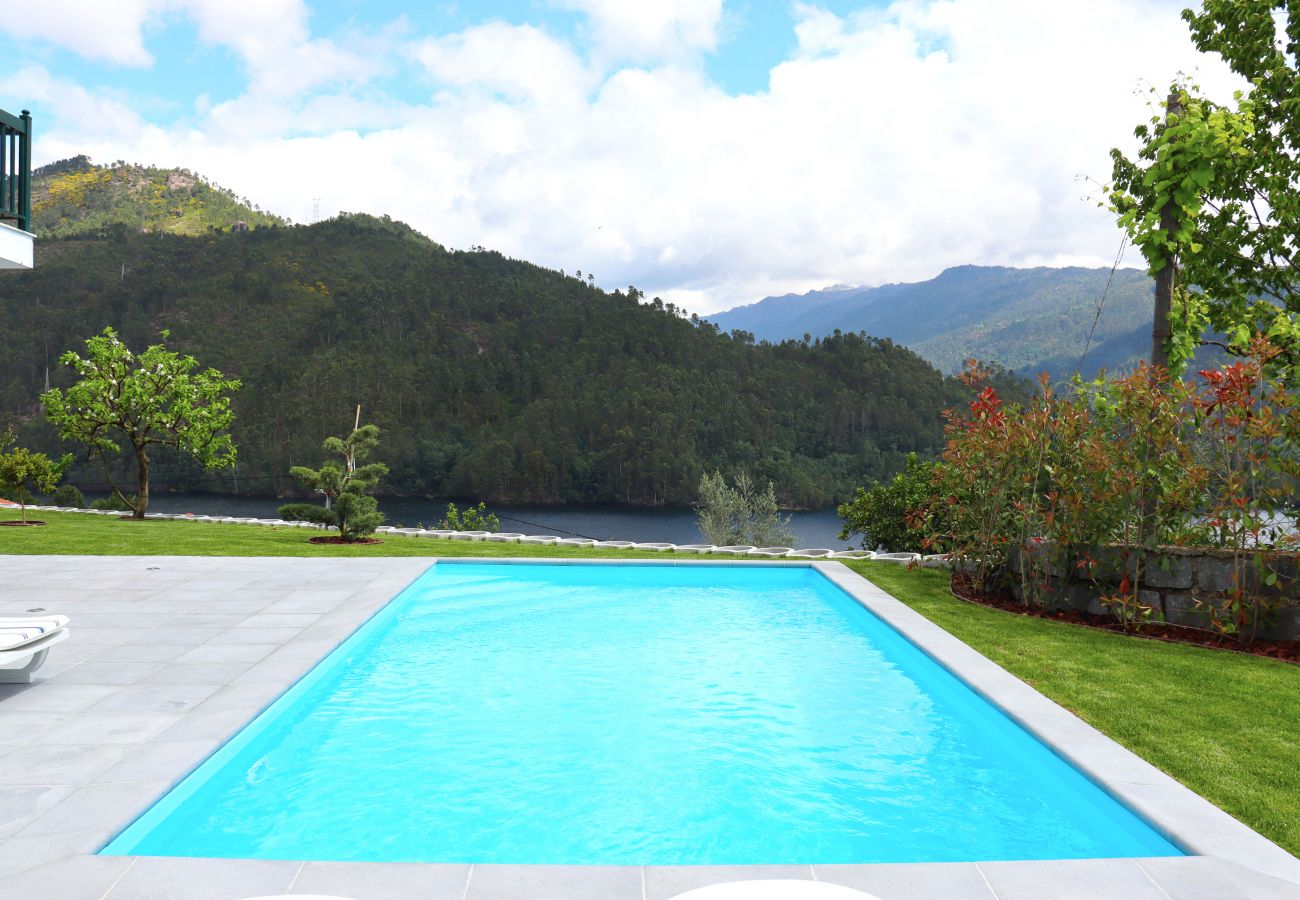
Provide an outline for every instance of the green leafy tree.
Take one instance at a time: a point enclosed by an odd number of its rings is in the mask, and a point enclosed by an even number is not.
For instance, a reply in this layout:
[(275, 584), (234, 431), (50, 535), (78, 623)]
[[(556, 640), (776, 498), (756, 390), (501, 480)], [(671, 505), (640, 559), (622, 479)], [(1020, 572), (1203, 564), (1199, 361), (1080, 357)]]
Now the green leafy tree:
[(485, 503), (480, 502), (477, 507), (468, 507), (463, 511), (459, 511), (454, 503), (449, 503), (446, 512), (440, 524), (443, 529), (458, 531), (475, 531), (479, 530), (493, 532), (500, 531), (500, 522), (498, 516), (488, 512)]
[[(45, 455), (22, 447), (17, 447), (0, 454), (0, 488), (20, 504), (22, 522), (26, 523), (26, 505), (32, 500), (35, 493), (47, 494), (54, 491), (63, 473), (73, 460), (71, 454), (66, 454), (57, 462)], [(12, 434), (0, 435), (0, 448), (7, 446), (12, 440)]]
[[(228, 430), (234, 418), (228, 395), (240, 387), (239, 379), (228, 378), (213, 368), (197, 371), (197, 360), (169, 350), (162, 343), (151, 345), (137, 355), (122, 342), (112, 328), (86, 341), (86, 357), (69, 350), (59, 360), (76, 371), (78, 381), (65, 390), (56, 388), (41, 395), (47, 415), (63, 439), (86, 444), (89, 458), (99, 458), (114, 495), (131, 505), (135, 519), (143, 519), (149, 503), (150, 447), (163, 445), (190, 454), (208, 470), (234, 465), (237, 451)], [(119, 440), (124, 440), (135, 458), (138, 480), (137, 494), (130, 499), (114, 482), (106, 459), (122, 451)], [(165, 342), (170, 333), (164, 330), (161, 335)]]
[[(918, 552), (928, 549), (925, 545), (926, 531), (915, 527), (918, 521), (917, 513), (930, 507), (934, 487), (936, 462), (922, 461), (913, 453), (908, 455), (905, 471), (896, 475), (892, 480), (877, 482), (869, 488), (858, 488), (853, 500), (837, 507), (837, 513), (844, 523), (838, 538), (845, 541), (853, 534), (863, 534), (862, 549), (874, 549), (880, 545), (891, 551)], [(946, 530), (943, 526), (928, 520), (928, 527)]]
[[(292, 475), (325, 498), (324, 516), (319, 520), (338, 528), (341, 539), (352, 542), (372, 533), (384, 520), (374, 497), (367, 494), (390, 469), (382, 462), (364, 462), (378, 446), (380, 433), (377, 426), (369, 424), (356, 428), (347, 438), (329, 437), (323, 442), (323, 450), (340, 458), (326, 460), (319, 469), (296, 466), (290, 469)], [(314, 520), (308, 516), (298, 515), (299, 519)]]
[(788, 545), (794, 540), (789, 528), (789, 516), (782, 517), (779, 513), (772, 482), (768, 482), (762, 491), (747, 472), (738, 472), (730, 486), (718, 471), (702, 476), (699, 485), (698, 526), (705, 539), (718, 546), (750, 544), (756, 546)]
[(1200, 11), (1183, 11), (1197, 49), (1221, 56), (1231, 69), (1251, 83), (1225, 106), (1200, 95), (1198, 87), (1181, 80), (1172, 86), (1167, 107), (1135, 130), (1142, 145), (1135, 160), (1114, 149), (1110, 202), (1121, 226), (1144, 255), (1152, 275), (1174, 266), (1174, 292), (1167, 349), (1171, 370), (1181, 372), (1199, 344), (1219, 344), (1234, 354), (1246, 355), (1255, 333), (1262, 333), (1283, 351), (1274, 361), (1277, 368), (1292, 369), (1300, 362), (1300, 297), (1296, 289), (1300, 253), (1294, 237), (1300, 232), (1300, 118), (1294, 113), (1300, 101), (1300, 7), (1282, 0), (1204, 0)]

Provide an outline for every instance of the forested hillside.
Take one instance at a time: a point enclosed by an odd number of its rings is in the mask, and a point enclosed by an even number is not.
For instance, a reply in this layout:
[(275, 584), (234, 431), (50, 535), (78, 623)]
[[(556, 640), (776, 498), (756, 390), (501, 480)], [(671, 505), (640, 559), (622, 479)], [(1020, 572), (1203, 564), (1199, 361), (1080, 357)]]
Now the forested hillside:
[[(120, 226), (77, 238), (38, 241), (36, 269), (0, 276), (0, 427), (15, 422), (24, 441), (52, 450), (58, 445), (37, 401), (49, 366), (52, 385), (69, 383), (57, 355), (111, 324), (137, 349), (171, 328), (171, 345), (245, 382), (235, 400), (239, 469), (208, 476), (183, 461), (159, 461), (159, 487), (264, 493), (291, 491), (290, 464), (317, 464), (321, 439), (350, 429), (355, 404), (384, 432), (381, 457), (393, 468), (382, 489), (389, 493), (542, 502), (691, 503), (704, 470), (744, 468), (774, 482), (786, 503), (815, 507), (845, 498), (862, 480), (900, 469), (905, 452), (935, 453), (941, 445), (941, 409), (961, 402), (965, 390), (904, 347), (858, 336), (757, 347), (743, 335), (734, 338), (632, 290), (607, 294), (574, 277), (488, 252), (451, 252), (397, 222), (353, 215), (315, 225), (181, 236)], [(101, 481), (95, 470), (82, 466), (73, 480)]]
[(33, 230), (41, 239), (97, 232), (109, 226), (120, 225), (139, 231), (197, 235), (214, 228), (229, 229), (241, 222), (250, 227), (285, 223), (281, 218), (265, 212), (186, 169), (165, 169), (118, 162), (110, 166), (96, 166), (84, 155), (46, 165), (33, 172)]
[[(1130, 368), (1150, 352), (1153, 283), (1144, 271), (1120, 268), (1115, 273), (1099, 320), (1097, 309), (1111, 275), (1110, 269), (1060, 268), (1019, 269), (999, 267), (963, 266), (949, 269), (930, 281), (765, 298), (757, 303), (709, 316), (724, 329), (742, 329), (772, 341), (834, 333), (864, 331), (903, 343), (947, 373), (957, 371), (967, 357), (997, 361), (1009, 369), (1033, 376), (1044, 370), (1059, 378), (1074, 373), (1083, 358), (1082, 374), (1090, 378), (1103, 368), (1113, 371)], [(1085, 358), (1082, 354), (1095, 321), (1097, 326)]]

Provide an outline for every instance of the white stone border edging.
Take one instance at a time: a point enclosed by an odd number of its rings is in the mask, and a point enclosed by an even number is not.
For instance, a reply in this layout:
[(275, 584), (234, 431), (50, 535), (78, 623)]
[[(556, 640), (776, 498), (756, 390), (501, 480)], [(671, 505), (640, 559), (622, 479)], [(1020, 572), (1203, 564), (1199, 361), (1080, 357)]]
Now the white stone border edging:
[[(392, 526), (380, 526), (375, 533), (390, 536), (582, 547), (758, 558), (831, 559), (873, 560), (904, 565), (916, 564), (930, 569), (949, 566), (949, 557), (945, 555), (922, 555), (914, 553), (879, 553), (862, 550), (836, 550), (824, 548), (755, 547), (746, 545), (718, 546), (707, 544), (675, 544), (664, 542), (641, 542), (579, 538), (562, 538), (550, 535), (529, 535), (512, 532), (458, 531)], [(324, 530), (326, 526), (305, 522), (295, 522), (278, 519), (161, 513), (147, 513), (145, 519), (201, 522), (211, 524), (237, 524), (270, 527), (298, 527)], [(101, 515), (126, 516), (123, 512), (48, 506), (27, 506), (30, 510)]]

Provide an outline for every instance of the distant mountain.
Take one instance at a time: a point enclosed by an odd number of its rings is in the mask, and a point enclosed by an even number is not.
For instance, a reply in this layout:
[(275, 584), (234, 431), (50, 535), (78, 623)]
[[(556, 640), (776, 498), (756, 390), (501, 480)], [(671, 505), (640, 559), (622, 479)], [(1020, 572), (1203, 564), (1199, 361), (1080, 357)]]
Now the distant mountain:
[[(932, 457), (943, 447), (943, 409), (961, 404), (969, 391), (903, 346), (854, 335), (779, 348), (728, 335), (632, 288), (607, 294), (581, 279), (488, 251), (450, 251), (401, 223), (363, 215), (346, 215), (308, 226), (225, 227), (190, 237), (119, 222), (60, 237), (38, 236), (34, 270), (0, 273), (0, 434), (12, 425), (23, 445), (57, 453), (67, 450), (44, 418), (39, 398), (47, 384), (64, 388), (73, 375), (57, 358), (110, 324), (136, 349), (170, 330), (169, 345), (244, 382), (233, 400), (239, 469), (207, 473), (188, 459), (161, 451), (154, 457), (155, 489), (301, 496), (289, 467), (318, 463), (323, 438), (350, 429), (357, 404), (384, 435), (378, 456), (391, 468), (380, 489), (386, 494), (543, 503), (692, 504), (703, 473), (748, 470), (790, 506), (821, 508), (850, 498), (856, 487), (901, 470), (910, 451)], [(131, 199), (131, 172), (76, 170), (107, 179), (108, 198)], [(104, 484), (98, 465), (78, 460), (70, 477), (84, 488)], [(1024, 394), (1024, 384), (1002, 377), (1003, 392)], [(145, 178), (138, 194), (148, 197), (158, 182)]]
[[(848, 289), (839, 288), (770, 298), (708, 317), (724, 331), (741, 330), (771, 342), (861, 331), (905, 345), (946, 373), (956, 372), (967, 357), (999, 362), (1009, 369), (1031, 375), (1044, 370), (1056, 377), (1071, 374), (1078, 366), (1111, 270), (1103, 268), (1017, 268), (960, 266), (926, 282)], [(1128, 369), (1149, 354), (1153, 283), (1141, 269), (1117, 269), (1082, 369), (1089, 378), (1102, 367), (1112, 371)]]
[(111, 226), (124, 226), (140, 232), (197, 235), (216, 229), (230, 229), (241, 223), (249, 227), (287, 223), (278, 216), (272, 215), (186, 169), (165, 169), (118, 162), (110, 166), (97, 166), (83, 155), (46, 165), (33, 172), (32, 201), (34, 232), (43, 239), (96, 233)]

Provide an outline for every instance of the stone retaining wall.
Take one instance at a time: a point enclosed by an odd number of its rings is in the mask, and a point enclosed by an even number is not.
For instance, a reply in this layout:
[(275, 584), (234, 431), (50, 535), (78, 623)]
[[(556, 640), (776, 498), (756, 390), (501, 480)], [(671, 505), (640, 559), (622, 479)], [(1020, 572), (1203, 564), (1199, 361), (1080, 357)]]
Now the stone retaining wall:
[[(1236, 587), (1234, 558), (1230, 551), (1205, 548), (1169, 548), (1164, 548), (1148, 561), (1137, 588), (1139, 602), (1149, 606), (1168, 623), (1212, 628), (1207, 605), (1224, 603)], [(1132, 580), (1136, 561), (1131, 553), (1125, 565), (1123, 548), (1109, 546), (1100, 555), (1091, 575), (1075, 567), (1067, 574), (1048, 565), (1045, 598), (1055, 608), (1107, 613), (1099, 597), (1117, 593), (1125, 569)], [(1278, 575), (1275, 585), (1264, 584), (1250, 558), (1241, 561), (1246, 595), (1281, 601), (1283, 606), (1270, 621), (1261, 622), (1258, 636), (1284, 640), (1300, 640), (1300, 552), (1277, 552), (1269, 554), (1269, 565)], [(1010, 571), (1019, 572), (1019, 553), (1012, 553)], [(1013, 592), (1020, 599), (1020, 583), (1013, 575)], [(1034, 552), (1046, 556), (1045, 545)]]

